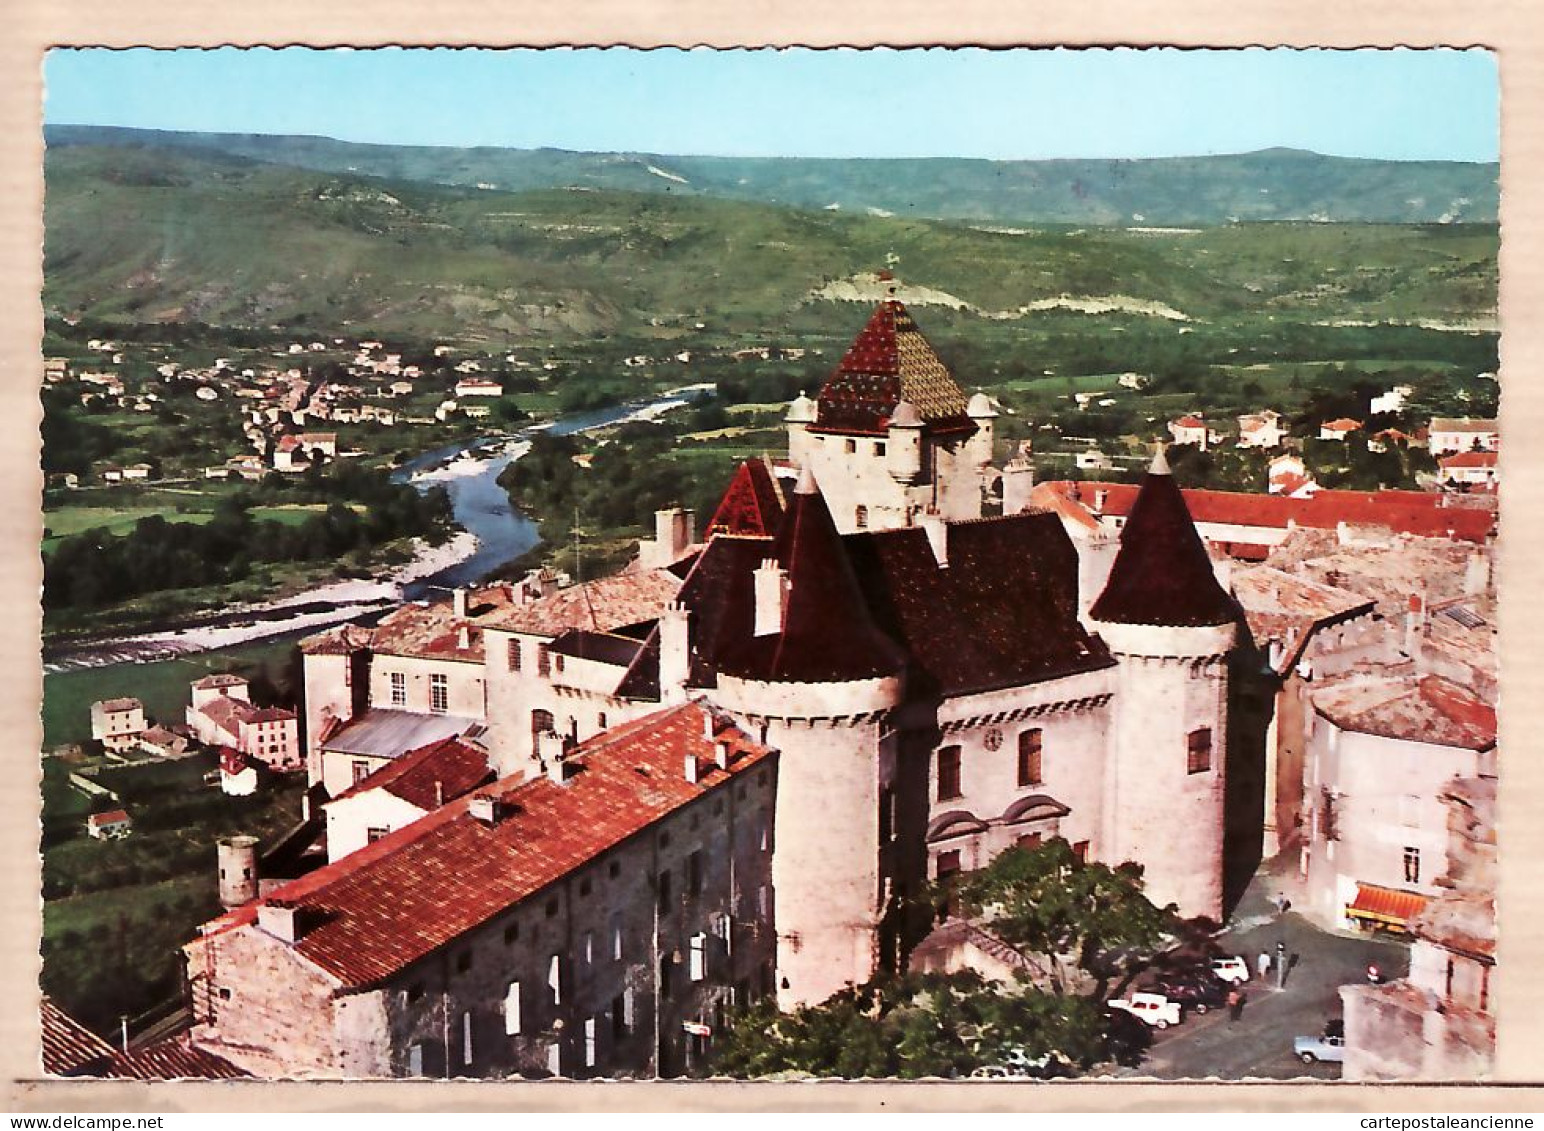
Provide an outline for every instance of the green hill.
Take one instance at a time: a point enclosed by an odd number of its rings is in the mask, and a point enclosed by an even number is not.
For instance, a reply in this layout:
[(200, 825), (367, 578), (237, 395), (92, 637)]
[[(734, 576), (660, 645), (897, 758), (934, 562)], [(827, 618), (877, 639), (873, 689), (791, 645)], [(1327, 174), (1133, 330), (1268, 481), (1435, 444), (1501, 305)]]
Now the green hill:
[(508, 193), (320, 172), (182, 148), (65, 146), (46, 153), (45, 305), (50, 313), (144, 322), (200, 321), (218, 325), (344, 327), (466, 340), (561, 339), (619, 332), (668, 334), (699, 321), (727, 334), (831, 325), (816, 309), (828, 301), (869, 301), (878, 291), (857, 277), (891, 263), (910, 289), (907, 300), (1007, 322), (1065, 302), (1156, 322), (1280, 316), (1284, 321), (1494, 320), (1497, 236), (1495, 225), (1242, 224), (1187, 231), (993, 226), (870, 216), (698, 197), (574, 189)]
[(185, 133), (57, 124), (44, 132), (50, 149), (76, 145), (146, 147), (237, 156), (311, 170), (517, 192), (569, 186), (774, 203), (800, 208), (991, 223), (1055, 223), (1111, 225), (1221, 224), (1233, 220), (1416, 223), (1497, 221), (1499, 168), (1495, 163), (1401, 162), (1334, 157), (1281, 148), (1243, 154), (1138, 160), (1047, 160), (738, 158), (533, 150), (365, 145), (307, 136)]

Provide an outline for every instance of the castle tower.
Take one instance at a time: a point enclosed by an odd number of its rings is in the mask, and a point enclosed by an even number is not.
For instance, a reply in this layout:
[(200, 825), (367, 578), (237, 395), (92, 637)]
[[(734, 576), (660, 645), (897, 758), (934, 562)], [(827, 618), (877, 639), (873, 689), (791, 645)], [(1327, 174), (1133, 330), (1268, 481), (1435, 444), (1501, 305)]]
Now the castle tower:
[(1222, 918), (1228, 675), (1227, 658), (1234, 645), (1236, 606), (1220, 585), (1161, 451), (1155, 458), (1132, 507), (1109, 578), (1089, 615), (1118, 662), (1112, 749), (1106, 762), (1104, 820), (1099, 857), (1112, 864), (1130, 860), (1144, 865), (1148, 897), (1160, 906), (1173, 901), (1182, 915)]
[(813, 471), (839, 532), (912, 526), (917, 514), (932, 512), (950, 520), (981, 518), (983, 477), (990, 462), (995, 409), (982, 394), (970, 401), (893, 291), (891, 297), (881, 302), (814, 400), (802, 395), (791, 404), (787, 416), (790, 460)]
[(833, 519), (808, 467), (789, 498), (788, 510), (751, 584), (753, 611), (743, 633), (718, 657), (714, 703), (758, 728), (779, 754), (773, 883), (778, 941), (778, 1001), (784, 1008), (823, 1000), (846, 984), (866, 982), (878, 969), (885, 882), (881, 865), (881, 799), (895, 768), (883, 719), (901, 700), (904, 653), (872, 623)]
[(257, 838), (245, 835), (234, 835), (218, 839), (217, 846), (219, 885), (219, 898), (222, 906), (228, 910), (245, 904), (257, 898), (259, 893), (259, 881), (257, 863)]

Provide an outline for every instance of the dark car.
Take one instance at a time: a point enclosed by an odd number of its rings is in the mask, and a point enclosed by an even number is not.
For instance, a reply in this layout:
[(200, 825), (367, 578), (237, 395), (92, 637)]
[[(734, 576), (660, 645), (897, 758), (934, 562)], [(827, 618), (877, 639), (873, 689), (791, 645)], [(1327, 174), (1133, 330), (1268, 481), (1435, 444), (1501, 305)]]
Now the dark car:
[(1117, 1010), (1108, 1010), (1105, 1015), (1104, 1053), (1107, 1058), (1123, 1066), (1132, 1067), (1138, 1066), (1152, 1042), (1152, 1033), (1150, 1027), (1129, 1013)]
[(1166, 976), (1155, 981), (1155, 989), (1174, 1001), (1181, 1003), (1183, 1007), (1198, 1014), (1205, 1014), (1209, 1009), (1222, 1007), (1227, 1002), (1229, 986), (1211, 974), (1199, 971), (1190, 974)]

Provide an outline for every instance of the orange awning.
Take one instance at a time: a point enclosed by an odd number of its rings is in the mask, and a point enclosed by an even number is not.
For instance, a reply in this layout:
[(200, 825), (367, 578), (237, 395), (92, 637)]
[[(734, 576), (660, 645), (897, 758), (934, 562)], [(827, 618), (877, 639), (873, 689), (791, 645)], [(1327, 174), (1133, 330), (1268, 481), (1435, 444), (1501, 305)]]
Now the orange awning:
[(1401, 930), (1406, 930), (1408, 921), (1426, 906), (1429, 898), (1415, 893), (1368, 884), (1359, 884), (1356, 898), (1345, 910), (1349, 917), (1375, 922)]

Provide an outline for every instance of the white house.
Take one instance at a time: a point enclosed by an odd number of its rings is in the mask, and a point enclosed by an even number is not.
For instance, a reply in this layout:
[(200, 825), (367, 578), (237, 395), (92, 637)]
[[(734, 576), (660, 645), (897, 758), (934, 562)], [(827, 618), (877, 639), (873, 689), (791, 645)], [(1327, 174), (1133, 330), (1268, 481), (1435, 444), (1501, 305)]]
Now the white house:
[(1408, 399), (1414, 392), (1413, 387), (1408, 385), (1399, 385), (1393, 387), (1386, 392), (1372, 398), (1370, 405), (1370, 411), (1372, 415), (1397, 413), (1403, 411)]
[(326, 817), (328, 859), (334, 861), (390, 834), (493, 780), (487, 749), (464, 737), (452, 736), (422, 746), (386, 763), (334, 797), (323, 806)]
[(1433, 417), (1429, 430), (1429, 448), (1434, 458), (1449, 453), (1476, 451), (1498, 451), (1500, 439), (1498, 422), (1494, 419), (1482, 419)]
[(1193, 445), (1202, 450), (1206, 449), (1209, 439), (1209, 429), (1202, 418), (1194, 415), (1186, 415), (1169, 422), (1167, 426), (1175, 445)]
[(1286, 433), (1281, 424), (1281, 416), (1273, 410), (1266, 409), (1259, 413), (1238, 416), (1239, 432), (1237, 447), (1267, 449), (1274, 448), (1280, 445)]
[(1319, 432), (1319, 439), (1331, 441), (1344, 441), (1354, 432), (1361, 430), (1363, 426), (1362, 422), (1347, 418), (1341, 418), (1322, 423)]
[(94, 702), (90, 710), (93, 739), (109, 750), (119, 751), (137, 747), (141, 734), (146, 730), (146, 719), (142, 703), (137, 698), (118, 698)]
[(1499, 453), (1493, 450), (1487, 451), (1463, 451), (1438, 458), (1439, 478), (1444, 484), (1469, 487), (1493, 487), (1499, 482)]

